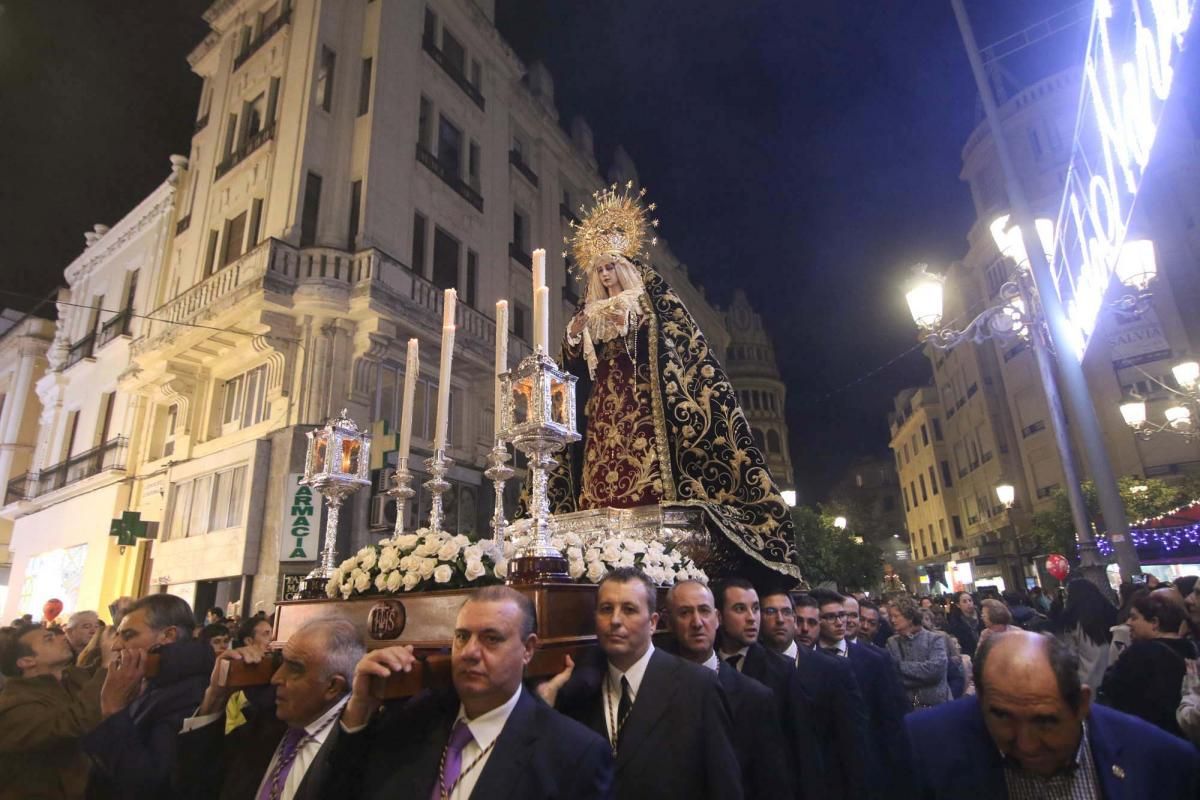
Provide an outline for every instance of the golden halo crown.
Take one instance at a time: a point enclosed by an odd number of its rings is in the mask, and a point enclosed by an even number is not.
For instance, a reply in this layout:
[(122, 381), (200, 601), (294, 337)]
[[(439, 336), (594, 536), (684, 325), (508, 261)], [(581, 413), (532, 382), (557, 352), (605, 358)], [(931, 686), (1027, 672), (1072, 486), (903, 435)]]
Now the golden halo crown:
[[(631, 262), (646, 257), (647, 236), (659, 225), (658, 219), (649, 219), (648, 213), (656, 209), (656, 204), (641, 205), (647, 191), (643, 187), (634, 194), (632, 179), (621, 188), (615, 183), (606, 188), (593, 193), (594, 204), (590, 210), (581, 205), (579, 209), (582, 219), (579, 223), (571, 222), (572, 234), (564, 239), (564, 244), (570, 245), (574, 261), (573, 272), (582, 277), (592, 270), (600, 256), (620, 255)], [(651, 236), (648, 244), (656, 244), (658, 238)]]

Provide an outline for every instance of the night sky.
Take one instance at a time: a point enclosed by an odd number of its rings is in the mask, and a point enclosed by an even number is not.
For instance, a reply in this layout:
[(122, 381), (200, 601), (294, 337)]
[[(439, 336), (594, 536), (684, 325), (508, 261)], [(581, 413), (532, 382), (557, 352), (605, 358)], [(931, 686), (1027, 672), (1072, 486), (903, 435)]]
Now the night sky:
[[(618, 143), (626, 147), (659, 210), (663, 234), (715, 302), (724, 306), (739, 285), (766, 319), (789, 391), (788, 416), (801, 501), (815, 502), (857, 455), (887, 454), (886, 414), (896, 391), (929, 378), (902, 296), (908, 266), (919, 260), (941, 265), (964, 254), (973, 211), (967, 187), (958, 178), (962, 145), (980, 117), (974, 86), (948, 0), (895, 3), (855, 0), (826, 3), (742, 0), (497, 0), (497, 25), (525, 61), (543, 60), (552, 71), (563, 124), (578, 112), (590, 122), (603, 170)], [(169, 154), (188, 152), (199, 87), (184, 58), (208, 31), (200, 17), (210, 0), (6, 1), (0, 19), (0, 293), (1, 304), (26, 309), (62, 281), (62, 270), (82, 250), (84, 230), (119, 219), (167, 176)], [(986, 45), (1072, 5), (1071, 0), (967, 0), (980, 45)], [(1004, 62), (1019, 86), (1082, 59), (1085, 29), (1078, 25)]]

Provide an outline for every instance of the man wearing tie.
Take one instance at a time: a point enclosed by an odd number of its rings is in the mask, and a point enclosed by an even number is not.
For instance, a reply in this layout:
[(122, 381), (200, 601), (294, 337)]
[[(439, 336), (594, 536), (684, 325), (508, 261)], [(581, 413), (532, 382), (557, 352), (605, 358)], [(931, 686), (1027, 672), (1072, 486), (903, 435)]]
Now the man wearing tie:
[(318, 618), (305, 624), (293, 634), (283, 648), (281, 662), (270, 680), (275, 691), (274, 706), (225, 736), (225, 710), (232, 691), (224, 686), (225, 673), (233, 662), (256, 664), (268, 655), (266, 649), (256, 644), (225, 651), (218, 659), (205, 695), (195, 715), (185, 720), (178, 741), (179, 761), (177, 783), (185, 797), (231, 800), (318, 800), (336, 734), (336, 724), (346, 699), (355, 666), (366, 650), (354, 624), (339, 618)]
[(409, 646), (397, 646), (374, 651), (361, 660), (354, 676), (352, 695), (342, 715), (342, 730), (323, 797), (410, 798), (438, 800), (567, 798), (586, 800), (612, 797), (612, 758), (604, 739), (548, 707), (522, 686), (523, 671), (537, 648), (535, 608), (527, 596), (507, 586), (491, 586), (474, 591), (457, 615), (451, 654), (452, 691), (424, 692), (397, 706), (383, 706), (384, 680), (396, 673), (410, 671), (416, 661)]
[(753, 585), (744, 579), (734, 577), (725, 580), (716, 585), (715, 597), (720, 619), (719, 658), (748, 677), (755, 679), (773, 691), (782, 710), (785, 704), (793, 664), (786, 658), (766, 648), (758, 640), (761, 621), (760, 597)]
[(713, 595), (706, 585), (693, 580), (676, 583), (667, 594), (669, 622), (677, 654), (683, 658), (716, 671), (729, 704), (733, 726), (733, 740), (742, 771), (743, 788), (747, 799), (775, 800), (792, 796), (792, 771), (787, 764), (788, 748), (774, 694), (758, 682), (743, 675), (728, 664), (719, 660), (714, 650), (718, 622)]
[(715, 672), (655, 648), (651, 640), (658, 621), (656, 588), (651, 580), (635, 568), (619, 568), (607, 573), (598, 586), (595, 622), (600, 653), (580, 664), (551, 701), (562, 711), (606, 737), (616, 760), (616, 797), (626, 800), (681, 798), (722, 800), (743, 798), (741, 772), (732, 741), (730, 716)]

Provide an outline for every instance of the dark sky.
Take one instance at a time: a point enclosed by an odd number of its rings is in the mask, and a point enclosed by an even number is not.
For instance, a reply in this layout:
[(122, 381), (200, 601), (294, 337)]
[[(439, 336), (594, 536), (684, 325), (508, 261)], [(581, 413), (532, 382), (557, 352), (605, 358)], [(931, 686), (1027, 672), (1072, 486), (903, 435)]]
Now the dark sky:
[[(618, 143), (628, 150), (659, 209), (663, 234), (719, 305), (740, 285), (767, 319), (788, 389), (791, 444), (802, 501), (816, 501), (857, 454), (887, 453), (886, 415), (896, 390), (928, 379), (928, 363), (916, 351), (879, 370), (916, 343), (901, 293), (909, 264), (923, 260), (939, 265), (962, 255), (973, 212), (967, 188), (958, 178), (962, 145), (979, 118), (975, 91), (949, 2), (693, 0), (497, 0), (497, 26), (523, 59), (548, 63), (564, 123), (578, 112), (590, 121), (603, 168)], [(60, 281), (63, 268), (82, 250), (84, 229), (120, 218), (168, 173), (168, 154), (188, 152), (199, 85), (184, 57), (207, 33), (200, 15), (210, 0), (38, 0), (0, 0), (0, 230), (0, 291), (44, 294)], [(966, 0), (981, 44), (988, 44), (1077, 3), (1070, 0)], [(1078, 26), (1005, 62), (1021, 83), (1082, 60), (1083, 28)], [(22, 307), (26, 298), (0, 294), (0, 304)]]

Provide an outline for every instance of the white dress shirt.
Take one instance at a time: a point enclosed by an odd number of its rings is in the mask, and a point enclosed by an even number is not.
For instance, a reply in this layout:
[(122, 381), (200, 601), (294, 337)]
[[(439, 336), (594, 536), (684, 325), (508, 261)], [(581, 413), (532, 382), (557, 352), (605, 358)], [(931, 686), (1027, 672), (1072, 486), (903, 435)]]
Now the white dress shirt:
[(788, 648), (783, 652), (783, 655), (789, 658), (794, 663), (796, 663), (798, 659), (798, 646), (795, 640), (792, 640), (789, 644)]
[[(350, 698), (346, 695), (320, 717), (304, 728), (307, 734), (298, 747), (292, 766), (287, 776), (280, 796), (281, 800), (291, 800), (299, 788), (307, 771), (311, 766), (332, 730), (335, 721)], [(223, 711), (212, 714), (192, 717), (184, 720), (181, 732), (185, 733), (225, 719)], [(267, 767), (254, 796), (260, 796), (264, 785), (271, 775), (278, 760), (282, 739)]]
[(641, 683), (655, 648), (651, 642), (643, 656), (623, 673), (614, 667), (610, 662), (608, 666), (608, 679), (605, 684), (605, 719), (610, 738), (615, 740), (617, 733), (613, 728), (614, 723), (619, 724), (620, 720), (610, 719), (619, 707), (621, 695), (621, 680), (623, 676), (628, 681), (631, 704), (636, 701), (636, 697)]
[(504, 704), (473, 719), (468, 719), (461, 703), (455, 723), (460, 720), (465, 721), (474, 739), (463, 747), (460, 763), (461, 767), (458, 781), (449, 795), (449, 800), (466, 800), (471, 796), (480, 775), (485, 768), (492, 751), (488, 749), (499, 737), (508, 719), (520, 698), (522, 689), (519, 685), (517, 690)]
[(702, 665), (706, 667), (714, 671), (714, 672), (719, 671), (720, 660), (714, 649), (709, 658)]

